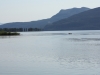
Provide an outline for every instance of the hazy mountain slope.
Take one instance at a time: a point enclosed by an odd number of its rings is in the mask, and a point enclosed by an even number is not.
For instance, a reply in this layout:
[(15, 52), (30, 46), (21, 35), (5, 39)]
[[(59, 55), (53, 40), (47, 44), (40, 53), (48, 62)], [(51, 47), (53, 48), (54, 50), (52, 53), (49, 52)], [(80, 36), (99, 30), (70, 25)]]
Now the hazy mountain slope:
[(45, 19), (37, 21), (25, 22), (19, 22), (7, 23), (0, 26), (0, 28), (31, 28), (29, 27), (36, 28), (43, 28), (47, 23), (48, 25), (48, 19)]
[(53, 22), (66, 18), (70, 17), (71, 16), (85, 11), (89, 10), (89, 8), (83, 7), (81, 8), (74, 8), (63, 10), (64, 9), (60, 10), (60, 12), (50, 18), (50, 21)]
[(1, 26), (3, 24), (1, 23), (0, 23)]
[(66, 19), (61, 20), (53, 23), (51, 25), (47, 25), (44, 29), (45, 30), (96, 30), (100, 29), (100, 7), (93, 9), (77, 14), (72, 16)]
[(0, 28), (31, 28), (29, 27), (36, 28), (41, 28), (41, 29), (45, 27), (47, 24), (51, 24), (51, 23), (62, 19), (67, 18), (71, 16), (79, 13), (85, 11), (89, 10), (89, 8), (81, 7), (83, 8), (73, 8), (65, 10), (62, 10), (58, 13), (52, 17), (48, 19), (38, 20), (38, 21), (24, 22), (20, 22), (8, 23), (1, 25)]

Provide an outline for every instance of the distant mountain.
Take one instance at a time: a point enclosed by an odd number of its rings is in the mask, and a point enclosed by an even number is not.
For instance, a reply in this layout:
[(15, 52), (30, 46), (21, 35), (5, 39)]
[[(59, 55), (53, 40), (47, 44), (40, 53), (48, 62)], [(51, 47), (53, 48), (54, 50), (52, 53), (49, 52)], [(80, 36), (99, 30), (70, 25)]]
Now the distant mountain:
[(100, 7), (86, 11), (83, 12), (72, 16), (66, 19), (63, 19), (59, 21), (55, 22), (50, 25), (48, 25), (43, 29), (46, 30), (55, 30), (53, 31), (58, 30), (99, 30), (100, 28)]
[(81, 8), (74, 8), (63, 10), (65, 9), (61, 9), (60, 12), (50, 18), (50, 21), (53, 22), (63, 19), (64, 19), (76, 14), (89, 10), (90, 8), (83, 7)]
[(0, 23), (1, 26), (3, 24), (1, 23)]
[(70, 17), (71, 16), (82, 12), (85, 11), (89, 10), (89, 8), (83, 7), (81, 8), (73, 8), (65, 10), (61, 9), (63, 10), (60, 10), (60, 12), (50, 18), (36, 21), (26, 22), (19, 22), (7, 23), (0, 26), (0, 28), (31, 28), (29, 27), (35, 28), (39, 28), (43, 29), (47, 24), (51, 24), (56, 21), (66, 18)]
[(42, 20), (35, 21), (27, 22), (13, 22), (4, 24), (0, 26), (0, 28), (42, 28), (40, 29), (44, 28), (48, 23), (49, 25), (49, 19), (44, 19)]
[(48, 25), (48, 19), (44, 19), (42, 20), (35, 21), (27, 22), (19, 22), (7, 23), (0, 26), (0, 28), (43, 28), (47, 23)]

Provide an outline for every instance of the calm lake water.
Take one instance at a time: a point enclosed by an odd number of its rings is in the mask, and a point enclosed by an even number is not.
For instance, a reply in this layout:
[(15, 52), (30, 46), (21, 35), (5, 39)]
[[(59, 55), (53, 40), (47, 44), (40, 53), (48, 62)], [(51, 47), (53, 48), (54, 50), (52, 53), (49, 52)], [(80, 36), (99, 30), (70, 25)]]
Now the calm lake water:
[[(21, 33), (21, 36), (0, 36), (0, 75), (100, 75), (100, 31), (91, 30), (89, 31), (57, 31), (39, 32), (26, 32)], [(73, 34), (68, 34), (69, 32)]]

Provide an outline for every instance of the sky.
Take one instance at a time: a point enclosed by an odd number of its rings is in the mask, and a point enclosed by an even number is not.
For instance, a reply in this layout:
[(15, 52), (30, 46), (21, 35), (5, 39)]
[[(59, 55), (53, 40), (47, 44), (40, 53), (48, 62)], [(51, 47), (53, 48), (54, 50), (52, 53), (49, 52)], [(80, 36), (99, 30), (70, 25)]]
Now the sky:
[(22, 22), (35, 21), (37, 20), (49, 18), (56, 14), (62, 9), (69, 9), (74, 7), (81, 8), (79, 7), (84, 7), (95, 8), (100, 6), (100, 0), (0, 0), (0, 23), (4, 23), (15, 22)]

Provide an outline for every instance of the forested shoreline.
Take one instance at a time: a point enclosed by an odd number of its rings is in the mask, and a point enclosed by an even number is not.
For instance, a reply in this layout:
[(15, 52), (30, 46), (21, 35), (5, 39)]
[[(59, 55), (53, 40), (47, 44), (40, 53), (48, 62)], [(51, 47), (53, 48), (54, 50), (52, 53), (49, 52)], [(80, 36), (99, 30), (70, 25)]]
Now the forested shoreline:
[(41, 31), (41, 29), (37, 28), (0, 28), (0, 31), (13, 32), (22, 32), (35, 31)]

